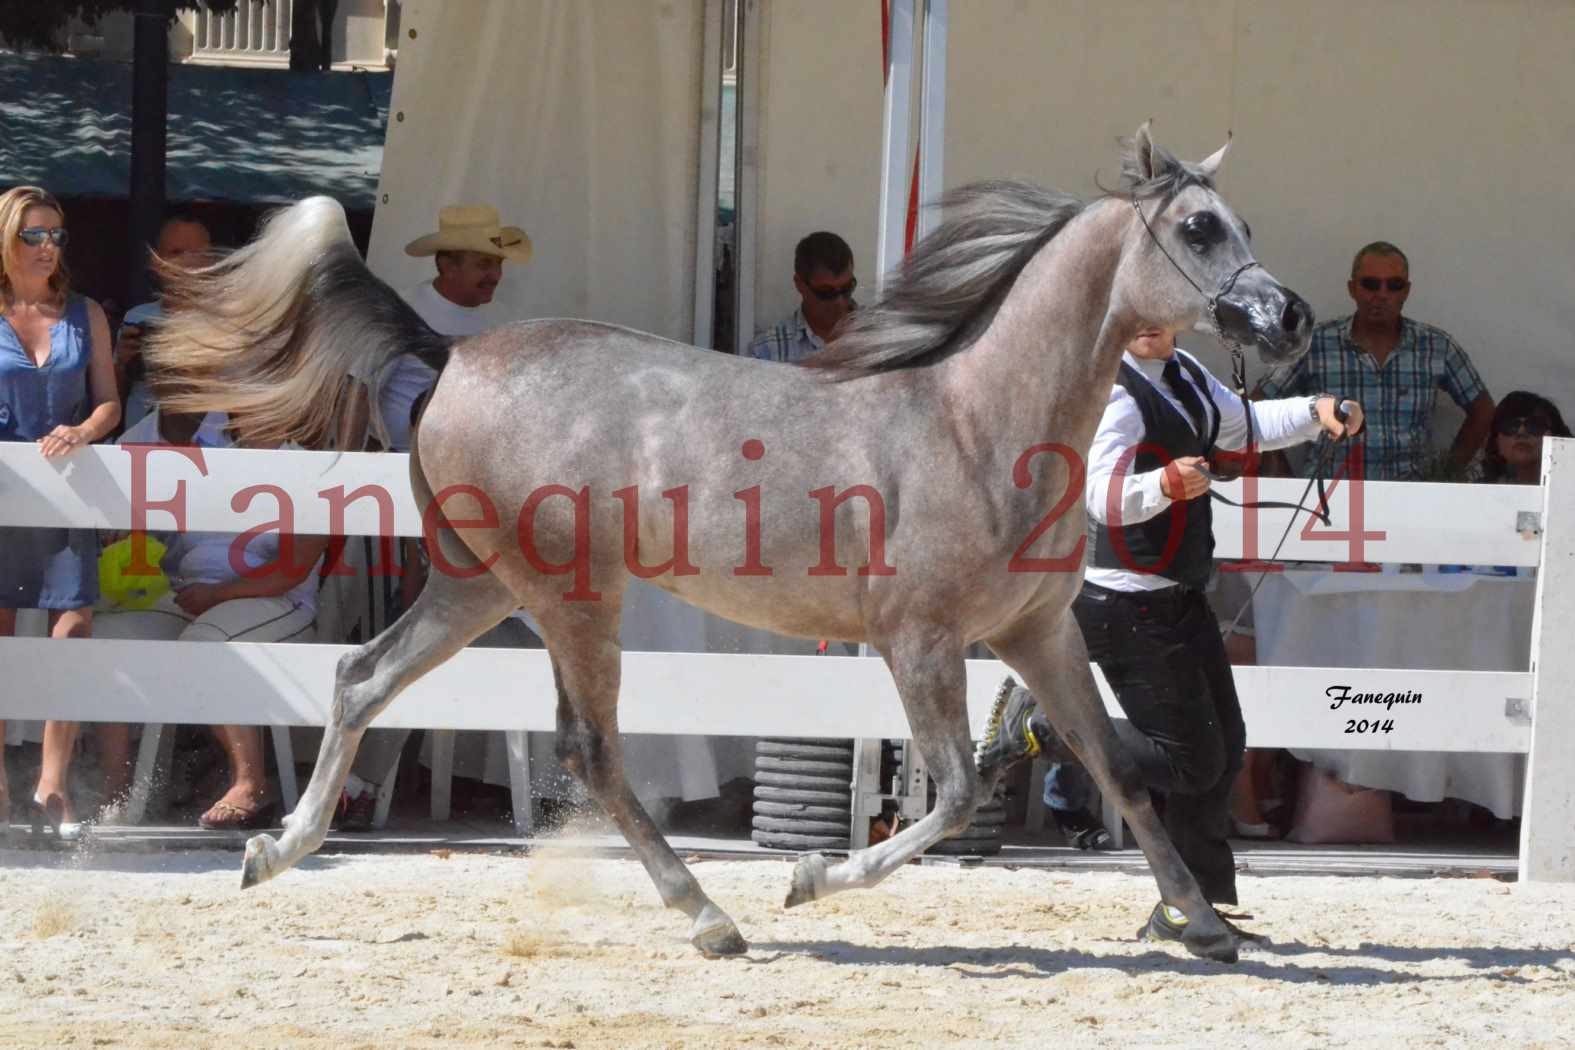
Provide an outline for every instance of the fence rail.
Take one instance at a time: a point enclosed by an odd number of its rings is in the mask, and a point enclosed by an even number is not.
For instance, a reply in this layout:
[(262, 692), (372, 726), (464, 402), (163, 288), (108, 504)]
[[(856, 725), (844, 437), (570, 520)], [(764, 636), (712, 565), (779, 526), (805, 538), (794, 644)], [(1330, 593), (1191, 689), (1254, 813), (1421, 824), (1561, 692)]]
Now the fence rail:
[[(1546, 442), (1543, 487), (1369, 484), (1330, 494), (1334, 531), (1383, 533), (1363, 539), (1365, 560), (1540, 566), (1529, 673), (1262, 667), (1235, 667), (1251, 746), (1529, 753), (1520, 867), (1524, 879), (1575, 881), (1575, 706), (1568, 699), (1575, 676), (1575, 495), (1575, 440)], [(0, 444), (0, 525), (171, 529), (177, 507), (186, 529), (239, 532), (278, 521), (286, 532), (417, 536), (421, 530), (403, 455), (205, 450), (195, 459), (182, 451), (94, 446), (63, 460), (45, 460), (30, 444)], [(230, 645), (102, 640), (62, 642), (0, 638), (9, 685), (0, 698), (0, 718), (321, 725), (327, 716), (339, 645)], [(906, 738), (907, 720), (883, 662), (860, 659), (694, 653), (625, 653), (624, 678), (640, 687), (626, 690), (619, 719), (625, 732)], [(554, 704), (550, 668), (543, 652), (469, 649), (415, 684), (386, 711), (379, 724), (446, 729), (550, 730)], [(1395, 733), (1359, 736), (1344, 734), (1345, 711), (1331, 711), (1327, 689), (1337, 683), (1374, 693), (1427, 692), (1427, 705), (1394, 710)], [(1285, 526), (1285, 512), (1265, 512), (1259, 519), (1220, 513), (1215, 524), (1219, 556), (1266, 555)], [(996, 660), (968, 661), (968, 718), (977, 734), (1003, 668)], [(1296, 526), (1285, 548), (1287, 558), (1349, 561), (1350, 536), (1331, 538)], [(1300, 481), (1259, 481), (1257, 499), (1296, 500)], [(146, 521), (133, 523), (133, 503), (149, 509)], [(1119, 714), (1102, 680), (1108, 708)]]

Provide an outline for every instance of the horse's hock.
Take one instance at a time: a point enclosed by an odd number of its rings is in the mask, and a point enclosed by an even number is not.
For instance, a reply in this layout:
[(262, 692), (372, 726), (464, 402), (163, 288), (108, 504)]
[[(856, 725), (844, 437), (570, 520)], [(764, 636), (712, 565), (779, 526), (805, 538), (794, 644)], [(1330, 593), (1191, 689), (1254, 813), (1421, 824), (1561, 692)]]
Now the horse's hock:
[[(800, 738), (770, 738), (758, 740), (751, 838), (766, 848), (794, 851), (851, 849), (853, 741)], [(978, 810), (967, 828), (958, 835), (934, 844), (927, 853), (948, 855), (993, 855), (1001, 850), (1005, 810), (999, 796)], [(881, 783), (889, 783), (901, 761), (903, 744), (886, 743), (883, 748)], [(928, 787), (928, 806), (934, 806), (934, 783)], [(872, 833), (871, 844), (880, 839)]]

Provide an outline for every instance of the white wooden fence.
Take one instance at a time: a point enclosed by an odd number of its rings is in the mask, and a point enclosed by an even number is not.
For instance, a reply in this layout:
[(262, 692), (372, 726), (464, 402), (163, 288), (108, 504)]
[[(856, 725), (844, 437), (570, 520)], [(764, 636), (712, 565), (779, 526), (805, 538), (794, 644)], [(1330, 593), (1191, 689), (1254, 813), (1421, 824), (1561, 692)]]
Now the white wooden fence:
[[(1494, 673), (1326, 668), (1236, 667), (1250, 746), (1530, 753), (1519, 862), (1522, 879), (1575, 881), (1575, 704), (1575, 646), (1569, 645), (1575, 602), (1575, 441), (1548, 440), (1542, 487), (1366, 483), (1361, 492), (1364, 540), (1367, 561), (1539, 566), (1530, 672)], [(5, 684), (0, 690), (0, 718), (166, 723), (323, 725), (341, 645), (84, 641), (0, 638)], [(899, 699), (880, 660), (726, 654), (626, 653), (620, 723), (624, 732), (905, 739), (910, 733)], [(202, 469), (175, 450), (157, 450), (147, 459), (147, 527), (169, 529), (174, 519), (157, 504), (180, 496), (187, 529), (237, 532), (281, 519), (299, 533), (419, 535), (404, 455), (204, 450)], [(380, 717), (379, 725), (450, 729), (553, 730), (555, 699), (545, 652), (470, 648), (410, 688)], [(47, 461), (30, 444), (0, 444), (0, 525), (129, 528), (134, 456), (124, 448), (95, 445), (64, 460)], [(1358, 683), (1362, 692), (1423, 691), (1428, 703), (1407, 709), (1391, 734), (1349, 736), (1324, 691), (1333, 682)], [(1244, 533), (1241, 514), (1216, 511), (1217, 554), (1226, 558), (1269, 555), (1284, 528), (1288, 511), (1262, 511), (1255, 538)], [(1321, 538), (1298, 521), (1280, 556), (1290, 560), (1351, 561), (1350, 540)], [(968, 665), (969, 721), (978, 732), (1004, 668), (995, 660), (973, 660)], [(1301, 481), (1262, 480), (1256, 498), (1295, 502)], [(1349, 531), (1353, 488), (1332, 491), (1333, 532)], [(380, 521), (376, 499), (343, 500), (364, 485), (389, 493), (390, 521)], [(1221, 488), (1240, 499), (1241, 481)]]

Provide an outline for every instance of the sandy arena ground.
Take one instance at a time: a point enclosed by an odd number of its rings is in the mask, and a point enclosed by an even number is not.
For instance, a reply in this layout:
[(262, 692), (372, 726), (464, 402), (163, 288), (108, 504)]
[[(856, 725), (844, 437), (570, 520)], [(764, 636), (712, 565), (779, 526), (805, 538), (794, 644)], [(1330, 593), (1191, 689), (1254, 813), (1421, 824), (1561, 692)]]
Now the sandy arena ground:
[(1243, 878), (1243, 899), (1280, 944), (1226, 967), (1132, 938), (1155, 897), (1150, 879), (1116, 874), (910, 866), (877, 888), (784, 912), (787, 861), (697, 862), (696, 873), (753, 942), (747, 959), (707, 962), (686, 944), (686, 919), (663, 909), (638, 863), (549, 850), (527, 857), (476, 854), (317, 856), (271, 884), (240, 894), (237, 852), (52, 855), (0, 850), (0, 1047), (242, 1047), (704, 1047), (768, 1046), (891, 1047), (983, 1045), (1370, 1047), (1575, 1045), (1575, 887), (1518, 887), (1489, 879)]

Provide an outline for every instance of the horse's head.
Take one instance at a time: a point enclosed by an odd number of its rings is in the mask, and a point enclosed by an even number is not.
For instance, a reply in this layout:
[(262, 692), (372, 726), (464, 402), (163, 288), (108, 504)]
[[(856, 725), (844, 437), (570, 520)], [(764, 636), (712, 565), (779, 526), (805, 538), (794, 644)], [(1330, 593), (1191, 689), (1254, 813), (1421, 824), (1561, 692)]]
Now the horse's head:
[(1309, 345), (1314, 316), (1310, 306), (1258, 264), (1251, 249), (1250, 230), (1217, 192), (1213, 183), (1230, 143), (1197, 165), (1182, 163), (1152, 141), (1146, 122), (1132, 139), (1122, 163), (1122, 194), (1135, 212), (1115, 295), (1145, 322), (1183, 330), (1194, 328), (1244, 346), (1255, 345), (1265, 363), (1284, 363), (1300, 357)]

